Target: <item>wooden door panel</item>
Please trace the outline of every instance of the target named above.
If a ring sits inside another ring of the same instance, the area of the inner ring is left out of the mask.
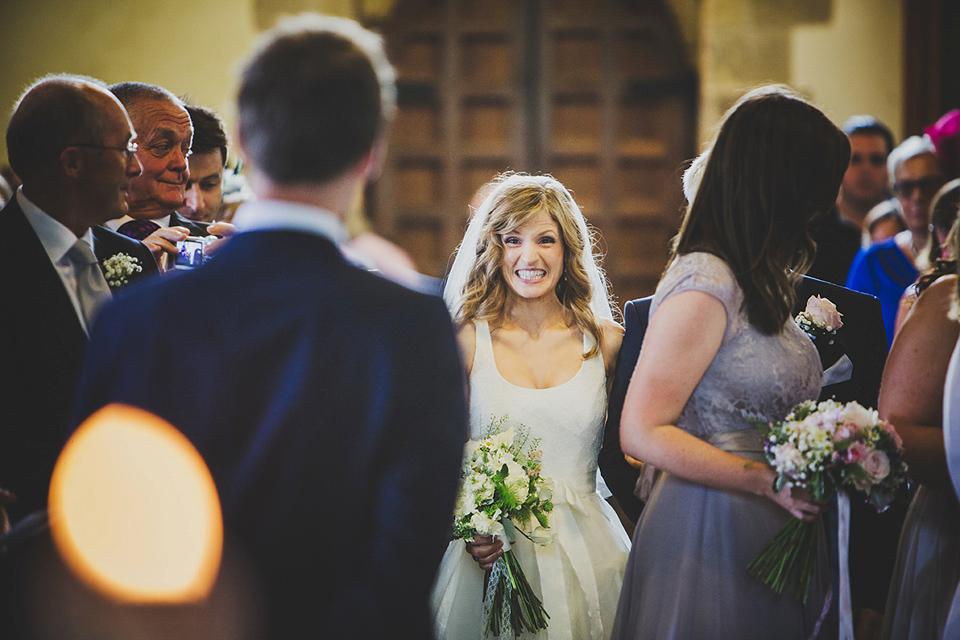
[[[393,19],[382,28],[398,69],[400,111],[390,140],[388,160],[375,197],[377,228],[409,250],[425,273],[440,277],[463,234],[468,203],[477,189],[499,172],[509,170],[552,173],[572,191],[588,220],[602,235],[608,275],[620,301],[652,293],[666,260],[668,243],[679,221],[681,165],[693,154],[696,79],[687,62],[672,16],[661,3],[649,0],[412,0],[398,3]]]

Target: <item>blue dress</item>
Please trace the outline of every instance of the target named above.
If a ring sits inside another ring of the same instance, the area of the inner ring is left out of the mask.
[[[892,342],[900,300],[906,288],[915,282],[920,275],[913,263],[896,244],[894,239],[874,245],[865,250],[861,249],[855,257],[846,281],[846,287],[858,291],[877,297],[881,302],[883,318],[889,346]]]

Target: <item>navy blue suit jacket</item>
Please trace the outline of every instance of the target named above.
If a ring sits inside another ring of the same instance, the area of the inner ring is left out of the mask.
[[[65,439],[68,419],[87,342],[87,337],[61,279],[16,199],[12,198],[0,213],[0,236],[5,244],[0,256],[0,293],[5,309],[0,315],[0,468],[0,486],[17,494],[17,502],[8,509],[14,523],[28,513],[44,508],[53,466]],[[157,266],[150,252],[143,244],[102,227],[94,227],[94,252],[100,261],[121,252],[137,258],[144,270],[130,282],[156,274]]]
[[[463,371],[449,314],[439,297],[418,293],[348,264],[330,241],[311,234],[286,231],[256,231],[236,235],[209,263],[196,270],[159,279],[105,308],[94,334],[82,384],[78,420],[109,403],[120,402],[150,410],[179,428],[199,450],[210,469],[221,499],[227,533],[250,563],[265,600],[264,636],[282,638],[311,636],[332,638],[433,637],[427,596],[447,542],[467,426]]]

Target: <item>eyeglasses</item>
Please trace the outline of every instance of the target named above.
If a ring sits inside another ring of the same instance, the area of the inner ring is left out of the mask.
[[[897,181],[894,186],[894,190],[897,195],[910,199],[918,188],[921,194],[926,197],[932,197],[945,182],[944,178],[940,176],[929,176],[916,180],[905,180]]]
[[[90,143],[85,143],[69,145],[74,147],[100,149],[107,150],[113,150],[123,152],[128,160],[132,158],[140,146],[132,140],[122,147],[109,146]]]

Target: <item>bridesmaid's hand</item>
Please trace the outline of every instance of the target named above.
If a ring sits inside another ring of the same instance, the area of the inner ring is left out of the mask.
[[[495,561],[503,555],[503,545],[502,541],[492,536],[483,536],[479,535],[474,537],[474,540],[465,542],[467,551],[479,565],[482,570],[488,570],[492,568]]]
[[[766,496],[788,511],[796,518],[806,522],[812,522],[819,516],[822,510],[822,506],[813,502],[810,493],[805,489],[785,486],[778,492],[773,492],[772,479]]]

